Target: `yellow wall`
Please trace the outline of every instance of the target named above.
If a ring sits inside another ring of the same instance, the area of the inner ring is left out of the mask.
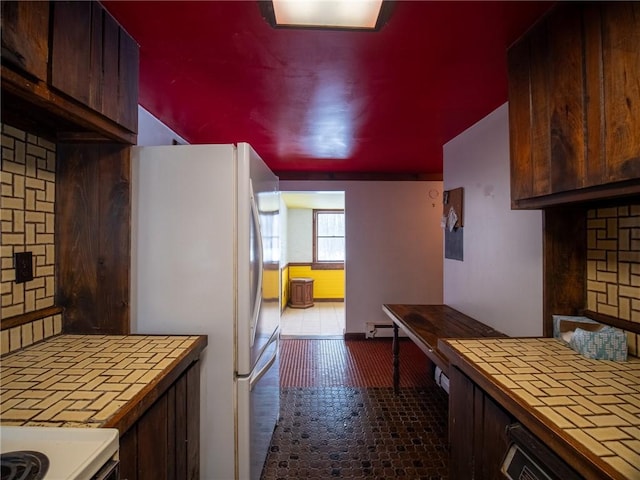
[[[288,282],[289,274],[289,267],[287,266],[281,270],[281,310],[284,310],[288,302],[289,296],[289,280]]]
[[[288,279],[298,277],[314,278],[314,299],[344,299],[345,295],[345,270],[313,270],[310,265],[301,266],[297,265],[292,265],[288,267],[288,276],[283,278],[283,284],[286,280],[287,286],[287,295],[288,293]]]

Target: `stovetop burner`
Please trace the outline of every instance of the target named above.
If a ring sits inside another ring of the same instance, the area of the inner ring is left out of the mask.
[[[43,479],[49,467],[49,460],[47,456],[40,452],[24,450],[1,453],[0,458],[1,480],[39,480]]]

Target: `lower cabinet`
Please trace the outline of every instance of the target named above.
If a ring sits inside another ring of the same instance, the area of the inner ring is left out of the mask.
[[[200,382],[199,363],[195,362],[184,372],[168,390],[159,397],[156,401],[120,439],[120,479],[125,480],[142,480],[199,479],[200,421]]]
[[[503,479],[500,469],[508,444],[506,427],[514,422],[514,418],[510,415],[488,395],[456,367],[452,366],[449,371],[450,383],[449,419],[450,461],[450,478],[458,480],[471,479]]]

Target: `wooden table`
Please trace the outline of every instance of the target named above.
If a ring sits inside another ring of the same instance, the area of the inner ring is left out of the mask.
[[[394,391],[398,394],[400,381],[399,348],[398,334],[400,328],[423,351],[432,362],[448,376],[449,363],[448,359],[438,348],[438,340],[444,338],[507,337],[504,334],[446,305],[420,305],[398,304],[385,304],[381,307],[393,322],[393,381]]]

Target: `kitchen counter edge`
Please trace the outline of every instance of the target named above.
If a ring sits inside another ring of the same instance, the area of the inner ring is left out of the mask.
[[[139,418],[149,409],[192,364],[198,361],[201,354],[208,344],[208,339],[207,335],[189,335],[197,337],[196,341],[178,357],[175,361],[159,374],[107,420],[99,428],[118,428],[121,437],[128,431],[130,427],[136,423]]]

